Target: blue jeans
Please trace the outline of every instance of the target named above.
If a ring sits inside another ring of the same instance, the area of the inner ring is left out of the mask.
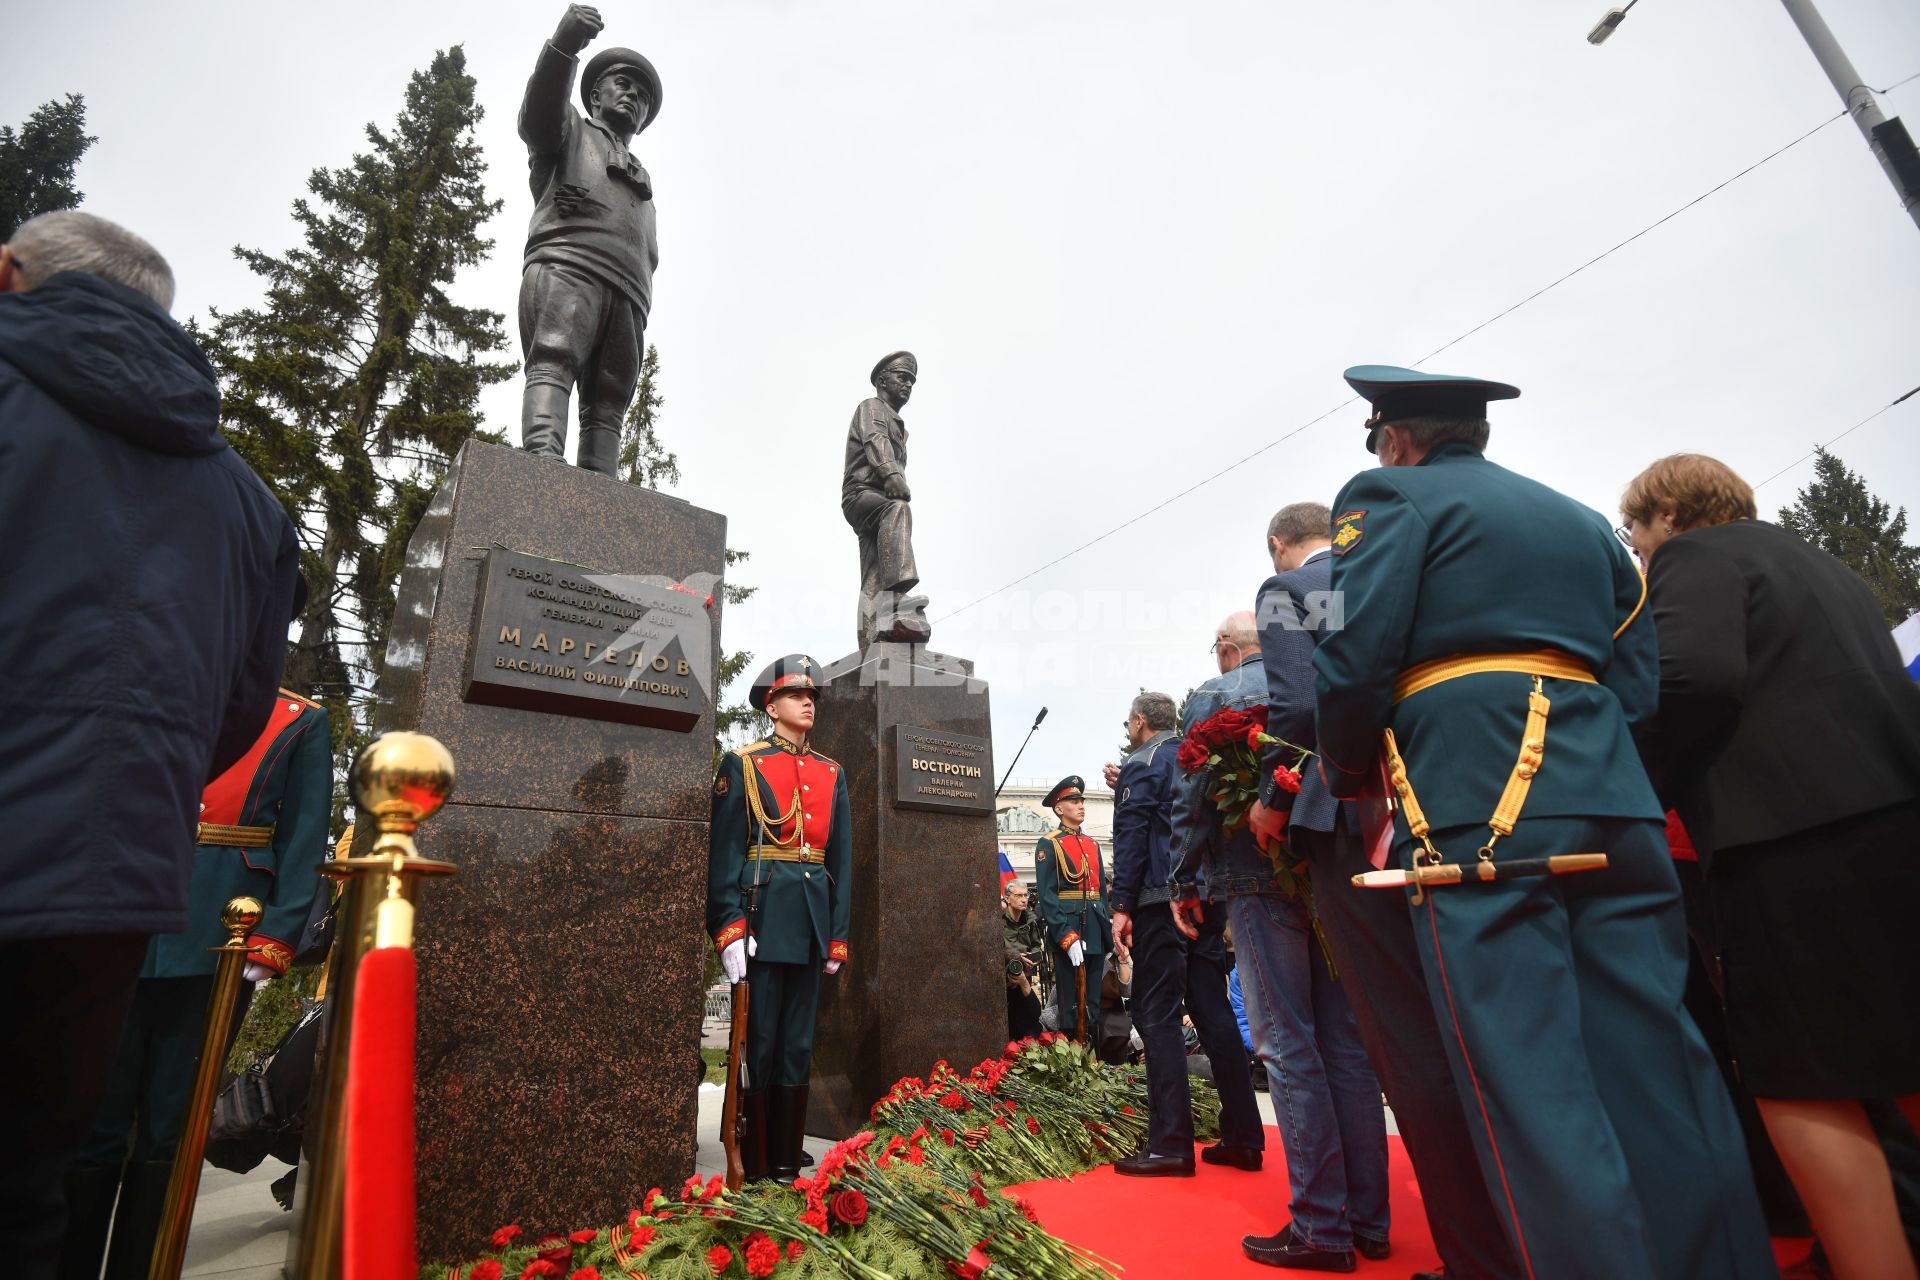
[[[1283,895],[1238,895],[1227,903],[1255,1052],[1267,1067],[1272,1099],[1287,1161],[1294,1232],[1311,1248],[1333,1251],[1351,1250],[1354,1236],[1385,1242],[1389,1233],[1389,1196],[1383,1103],[1344,989],[1332,978],[1303,903]]]

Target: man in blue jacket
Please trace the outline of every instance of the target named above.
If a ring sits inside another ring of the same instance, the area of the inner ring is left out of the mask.
[[[171,316],[172,272],[148,243],[106,220],[70,210],[28,220],[0,250],[0,671],[0,970],[0,1025],[23,1050],[0,1057],[0,1235],[8,1240],[10,1275],[51,1276],[67,1216],[62,1183],[99,1103],[104,1076],[151,935],[185,928],[201,790],[250,748],[274,706],[297,579],[297,543],[287,513],[218,433],[218,388],[211,365]]]
[[[1525,1275],[1713,1280],[1773,1276],[1773,1263],[1733,1109],[1703,1039],[1681,1007],[1686,968],[1684,921],[1659,807],[1629,734],[1655,708],[1658,658],[1640,576],[1601,514],[1486,460],[1488,402],[1519,395],[1510,384],[1364,365],[1345,376],[1373,406],[1366,446],[1382,465],[1349,480],[1335,504],[1331,585],[1344,606],[1344,628],[1327,633],[1315,654],[1319,760],[1336,797],[1361,795],[1385,750],[1399,801],[1392,853],[1398,868],[1457,863],[1476,869],[1473,882],[1424,888],[1410,903],[1427,984],[1489,1189]],[[1608,854],[1604,870],[1481,882],[1477,867],[1590,851]]]
[[[1297,752],[1278,744],[1267,747],[1260,765],[1260,797],[1250,822],[1258,838],[1286,840],[1309,867],[1314,906],[1376,1076],[1384,1088],[1421,1187],[1430,1226],[1449,1280],[1510,1280],[1520,1275],[1480,1173],[1473,1142],[1426,989],[1404,895],[1360,888],[1351,877],[1370,869],[1355,803],[1335,800],[1317,767],[1298,768]],[[1313,655],[1320,642],[1344,620],[1331,588],[1331,512],[1321,504],[1303,501],[1280,509],[1267,527],[1274,574],[1259,589],[1256,613],[1268,693],[1268,734],[1301,748],[1316,749]],[[1436,1273],[1420,1272],[1413,1280],[1434,1280]]]
[[[1117,775],[1114,822],[1114,872],[1110,895],[1113,934],[1118,954],[1132,950],[1135,962],[1130,1010],[1145,1047],[1150,1123],[1145,1149],[1114,1164],[1115,1172],[1127,1176],[1193,1176],[1194,1141],[1186,1050],[1181,1019],[1183,1002],[1209,1059],[1221,1097],[1221,1141],[1202,1152],[1206,1161],[1255,1171],[1261,1167],[1264,1135],[1226,989],[1225,912],[1216,912],[1199,927],[1199,937],[1190,943],[1174,926],[1169,899],[1171,820],[1178,743],[1176,706],[1166,693],[1146,692],[1133,699],[1125,726],[1132,751]]]
[[[1356,1251],[1369,1258],[1386,1257],[1390,1227],[1384,1116],[1379,1092],[1345,993],[1321,951],[1307,902],[1277,885],[1275,868],[1244,824],[1230,832],[1209,794],[1210,774],[1204,766],[1179,775],[1174,796],[1173,841],[1176,921],[1189,939],[1225,899],[1256,1052],[1266,1067],[1288,1167],[1290,1221],[1273,1235],[1244,1237],[1243,1254],[1260,1263],[1292,1269],[1354,1271]],[[1220,675],[1201,684],[1188,699],[1182,725],[1183,736],[1219,711],[1265,708],[1269,695],[1254,615],[1244,611],[1227,617],[1216,630],[1214,650]],[[1200,904],[1194,885],[1203,866],[1212,904]]]

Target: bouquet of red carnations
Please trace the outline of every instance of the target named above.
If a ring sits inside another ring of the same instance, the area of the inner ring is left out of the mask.
[[[1293,762],[1280,764],[1273,772],[1279,789],[1296,795],[1300,789],[1300,771],[1316,753],[1266,732],[1267,707],[1224,708],[1191,727],[1178,749],[1177,764],[1187,774],[1207,773],[1208,797],[1222,817],[1222,835],[1233,835],[1246,825],[1253,804],[1259,797],[1262,754],[1267,747],[1280,746]],[[1285,839],[1266,841],[1262,850],[1273,865],[1275,886],[1290,894],[1304,896],[1309,892],[1303,860]]]

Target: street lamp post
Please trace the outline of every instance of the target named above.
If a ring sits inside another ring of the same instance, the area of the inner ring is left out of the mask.
[[[1856,71],[1811,0],[1781,0],[1894,187],[1896,193],[1908,215],[1920,227],[1920,155],[1904,123],[1897,117],[1889,119],[1881,112],[1872,91]],[[1638,0],[1630,0],[1626,6],[1609,9],[1586,37],[1591,44],[1600,45],[1610,36]]]
[[[1902,120],[1884,117],[1871,90],[1856,71],[1811,0],[1781,0],[1892,183],[1910,217],[1920,227],[1920,155]]]

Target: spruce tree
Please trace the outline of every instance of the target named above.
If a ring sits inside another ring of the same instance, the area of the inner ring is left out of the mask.
[[[292,211],[301,241],[283,254],[237,246],[234,253],[266,282],[261,306],[212,316],[211,331],[201,333],[221,375],[226,429],[236,448],[285,503],[301,532],[310,595],[285,667],[287,684],[330,707],[339,753],[350,754],[366,731],[372,688],[382,668],[406,546],[450,459],[481,428],[479,393],[515,374],[515,362],[486,358],[506,348],[502,313],[457,305],[447,293],[459,270],[482,262],[494,246],[480,231],[501,204],[485,198],[483,158],[474,131],[483,115],[459,45],[412,76],[393,127],[366,126],[367,148],[340,169],[315,169]]]
[[[1798,493],[1796,502],[1780,511],[1780,522],[1785,528],[1842,561],[1862,577],[1879,602],[1890,628],[1920,612],[1920,547],[1905,542],[1907,517],[1904,508],[1895,511],[1869,491],[1862,480],[1825,448],[1816,451],[1816,479]]]
[[[18,226],[38,214],[77,207],[84,197],[73,185],[77,164],[96,138],[85,133],[85,107],[82,95],[69,93],[64,102],[50,101],[37,108],[19,129],[0,125],[0,243],[9,240]]]
[[[676,454],[665,449],[657,430],[657,414],[666,401],[658,388],[659,357],[656,346],[648,343],[643,358],[640,378],[634,399],[624,420],[617,468],[627,481],[657,491],[664,483],[670,487],[681,479]]]

